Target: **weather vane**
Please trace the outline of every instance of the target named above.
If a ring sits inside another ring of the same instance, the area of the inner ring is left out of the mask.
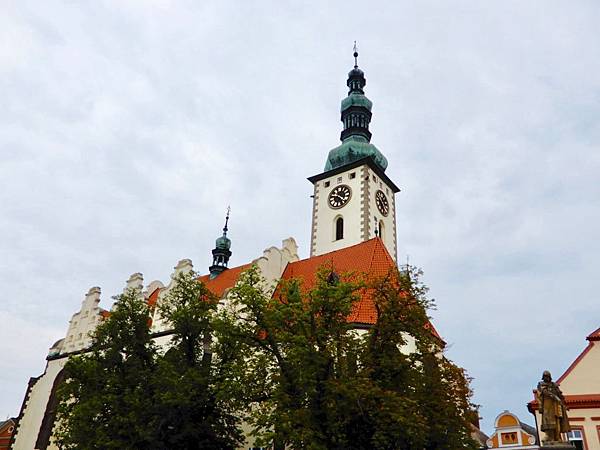
[[[353,67],[357,68],[358,66],[357,62],[358,54],[357,45],[356,41],[354,41],[354,45],[353,49],[354,51],[353,55],[355,60],[355,66]]]

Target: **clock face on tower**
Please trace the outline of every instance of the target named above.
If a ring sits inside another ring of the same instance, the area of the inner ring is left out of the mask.
[[[345,185],[339,185],[334,188],[330,193],[328,197],[328,202],[330,207],[334,209],[339,209],[346,205],[349,200],[351,196],[351,190],[349,186]]]
[[[389,212],[389,204],[386,195],[380,190],[379,189],[376,193],[376,204],[378,209],[382,215],[387,216]]]

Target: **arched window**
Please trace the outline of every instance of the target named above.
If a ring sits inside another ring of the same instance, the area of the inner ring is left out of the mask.
[[[384,225],[383,221],[380,220],[378,226],[378,232],[379,238],[383,240],[384,236]]]
[[[338,240],[343,239],[344,235],[344,221],[342,217],[338,217],[335,221],[335,240]]]

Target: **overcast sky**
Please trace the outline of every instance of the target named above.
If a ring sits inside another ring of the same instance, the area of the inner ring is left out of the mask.
[[[403,190],[397,196],[399,257],[423,268],[437,306],[433,322],[449,344],[448,355],[474,376],[475,402],[482,405],[483,431],[491,432],[495,416],[506,408],[532,424],[525,405],[544,368],[558,377],[586,345],[585,336],[600,326],[600,231],[600,38],[600,3],[596,1],[462,1],[316,2],[145,1],[129,2],[2,2],[0,9],[0,247],[0,419],[18,414],[29,377],[43,373],[48,348],[66,333],[67,323],[91,286],[101,285],[106,309],[132,272],[142,272],[147,283],[156,278],[166,282],[178,260],[191,257],[197,270],[206,272],[227,205],[231,205],[232,266],[245,263],[290,235],[297,239],[302,257],[308,257],[312,185],[305,178],[322,172],[328,150],[339,144],[339,102],[346,94],[346,75],[352,66],[352,42],[359,41],[359,64],[367,76],[366,95],[373,101],[372,140],[390,161],[386,174]]]

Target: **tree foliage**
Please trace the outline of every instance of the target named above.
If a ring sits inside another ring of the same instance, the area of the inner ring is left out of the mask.
[[[179,274],[173,287],[160,305],[160,314],[170,325],[173,332],[169,350],[159,360],[154,384],[158,440],[168,449],[234,449],[242,442],[238,413],[239,405],[227,390],[230,373],[223,371],[218,355],[213,355],[212,340],[214,314],[219,300],[197,279],[195,272]],[[229,354],[230,357],[239,355]]]
[[[173,448],[234,449],[242,443],[241,423],[246,422],[256,445],[281,449],[401,449],[448,450],[477,448],[469,435],[469,419],[473,409],[468,381],[463,371],[443,355],[443,342],[431,332],[427,312],[433,305],[416,269],[394,270],[377,280],[356,274],[339,275],[325,267],[319,270],[314,286],[305,286],[300,280],[281,280],[277,286],[267,286],[256,266],[242,274],[222,305],[192,273],[180,274],[159,304],[159,315],[169,323],[172,331],[168,343],[159,350],[150,332],[150,312],[139,291],[128,291],[119,297],[110,318],[97,328],[91,353],[71,358],[66,367],[68,382],[61,388],[62,401],[59,411],[58,443],[64,449],[162,449]],[[376,313],[372,324],[360,324],[348,322],[361,301]]]
[[[130,290],[119,296],[109,318],[97,328],[90,353],[70,358],[65,368],[67,381],[60,389],[61,402],[58,414],[57,442],[63,449],[234,449],[241,443],[242,435],[236,412],[239,408],[222,387],[228,385],[227,373],[223,373],[219,360],[212,355],[211,343],[212,323],[218,300],[198,281],[194,272],[178,274],[167,296],[161,300],[159,313],[170,325],[172,331],[167,352],[159,352],[151,332],[151,311],[138,290]]]
[[[79,356],[71,357],[65,367],[67,381],[61,386],[59,394],[63,399],[58,410],[58,428],[56,436],[60,449],[122,449],[153,448],[154,436],[148,424],[152,422],[153,395],[152,388],[148,381],[152,379],[156,369],[157,349],[150,334],[149,323],[149,311],[146,303],[140,300],[140,291],[130,289],[116,298],[116,304],[109,319],[97,327],[90,353]]]
[[[410,267],[401,273],[395,269],[379,280],[363,279],[355,274],[341,278],[326,267],[320,270],[314,287],[306,290],[298,280],[282,281],[273,293],[264,285],[257,268],[247,271],[230,293],[228,307],[222,311],[219,329],[219,340],[241,346],[246,366],[244,386],[253,386],[252,392],[246,390],[247,400],[253,405],[248,419],[261,446],[275,443],[275,448],[312,449],[441,449],[476,448],[469,436],[470,389],[462,371],[441,354],[443,342],[431,333],[427,311],[433,304],[427,297],[427,288],[419,282],[420,272]],[[348,320],[359,296],[372,303],[376,313],[375,323],[360,330]]]

